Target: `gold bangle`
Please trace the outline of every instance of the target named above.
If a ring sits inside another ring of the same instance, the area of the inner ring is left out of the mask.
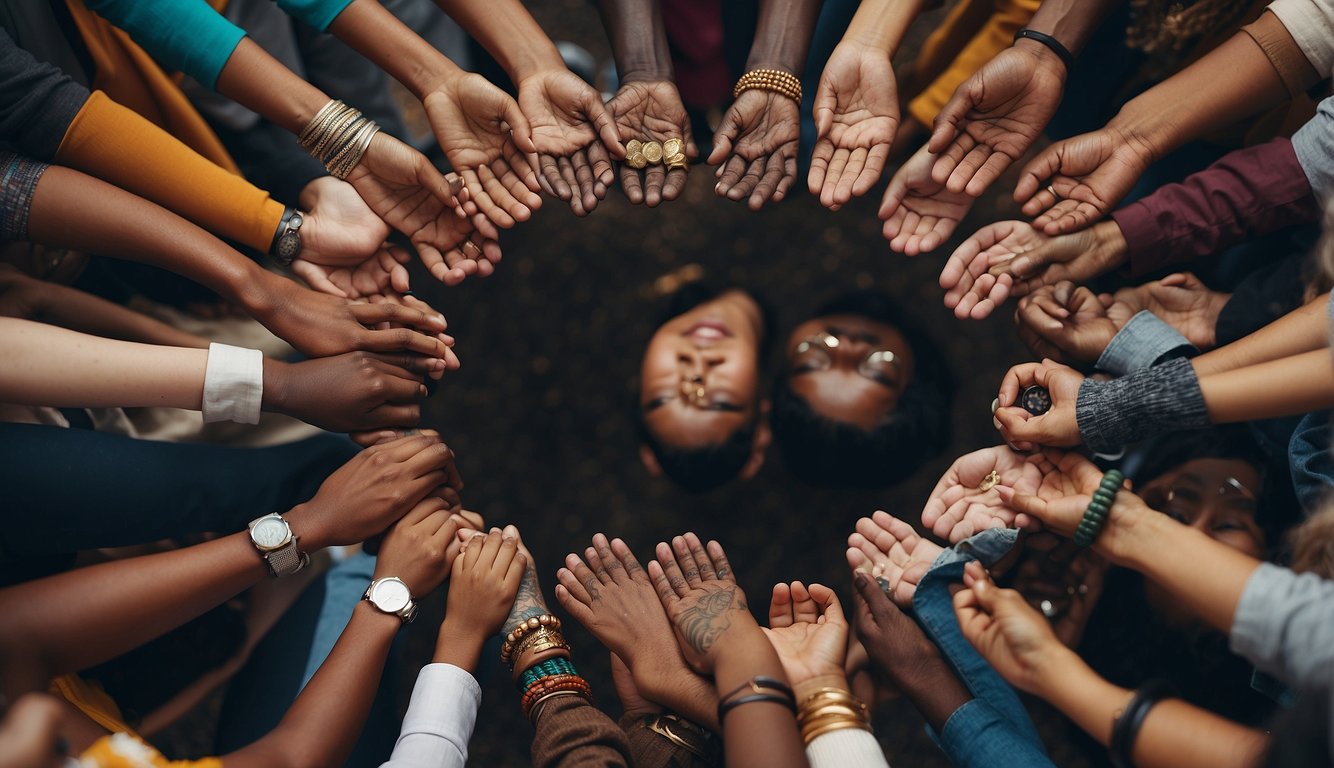
[[[852,729],[854,728],[869,731],[871,730],[867,725],[856,719],[847,719],[833,722],[818,728],[802,732],[803,741],[807,746],[820,736],[839,730]]]
[[[705,729],[673,713],[665,712],[654,715],[648,715],[642,718],[642,724],[649,730],[661,736],[676,745],[707,761],[712,759],[711,739],[712,735]]]
[[[542,627],[550,627],[558,630],[562,627],[559,618],[549,614],[545,614],[529,618],[519,623],[507,633],[500,652],[502,663],[507,663],[514,650],[516,643],[525,635]]]
[[[551,627],[542,627],[541,629],[523,636],[510,648],[508,654],[511,661],[527,649],[540,642],[550,640],[564,641],[563,634],[558,630]]]
[[[559,690],[547,694],[535,700],[529,709],[529,716],[530,722],[535,723],[540,715],[541,711],[548,700],[561,696],[579,696],[588,702],[588,698],[584,696],[582,692],[570,690]]]
[[[733,89],[733,99],[739,98],[741,94],[748,90],[755,89],[771,91],[790,98],[800,103],[802,99],[802,89],[800,79],[791,73],[775,69],[754,69],[742,75],[738,80]]]

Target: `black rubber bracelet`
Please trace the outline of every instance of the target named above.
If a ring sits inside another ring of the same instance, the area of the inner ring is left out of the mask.
[[[725,715],[733,709],[744,704],[766,701],[781,704],[795,715],[796,711],[795,703],[792,698],[781,694],[758,693],[742,696],[718,705],[718,720],[721,725]]]
[[[1130,701],[1114,721],[1108,747],[1110,760],[1116,768],[1133,768],[1133,747],[1139,732],[1147,716],[1156,703],[1162,699],[1171,696],[1173,692],[1173,686],[1167,681],[1159,679],[1150,681],[1138,689]]]
[[[1056,54],[1064,63],[1068,73],[1074,65],[1074,55],[1061,43],[1050,35],[1025,28],[1021,28],[1015,33],[1014,42],[1024,39],[1029,39],[1044,45]]]

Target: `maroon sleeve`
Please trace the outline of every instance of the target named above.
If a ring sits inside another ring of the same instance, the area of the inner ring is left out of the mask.
[[[1259,145],[1230,152],[1209,167],[1186,178],[1181,182],[1167,185],[1111,214],[1126,239],[1129,275],[1136,276],[1162,269],[1170,264],[1213,255],[1233,245],[1289,227],[1319,221],[1320,208],[1288,138],[1278,138]]]

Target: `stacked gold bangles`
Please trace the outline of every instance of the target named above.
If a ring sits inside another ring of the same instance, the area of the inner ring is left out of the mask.
[[[339,179],[344,179],[359,162],[375,135],[381,129],[375,122],[365,117],[357,110],[338,100],[331,100],[312,119],[299,134],[299,142],[306,151],[325,165],[330,174]]]
[[[684,152],[684,141],[677,138],[672,138],[660,143],[654,140],[644,141],[633,139],[626,143],[626,162],[630,167],[639,170],[651,165],[665,165],[668,170],[688,169],[688,162]]]

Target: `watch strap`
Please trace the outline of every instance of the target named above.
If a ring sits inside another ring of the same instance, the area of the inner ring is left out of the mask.
[[[269,251],[269,256],[277,263],[284,268],[289,267],[293,260],[299,256],[302,250],[302,242],[300,234],[300,229],[304,222],[304,215],[298,210],[288,206],[284,211],[274,235]]]
[[[273,576],[280,578],[300,571],[309,561],[308,555],[298,550],[296,537],[294,535],[287,544],[277,549],[264,553],[264,557]]]

